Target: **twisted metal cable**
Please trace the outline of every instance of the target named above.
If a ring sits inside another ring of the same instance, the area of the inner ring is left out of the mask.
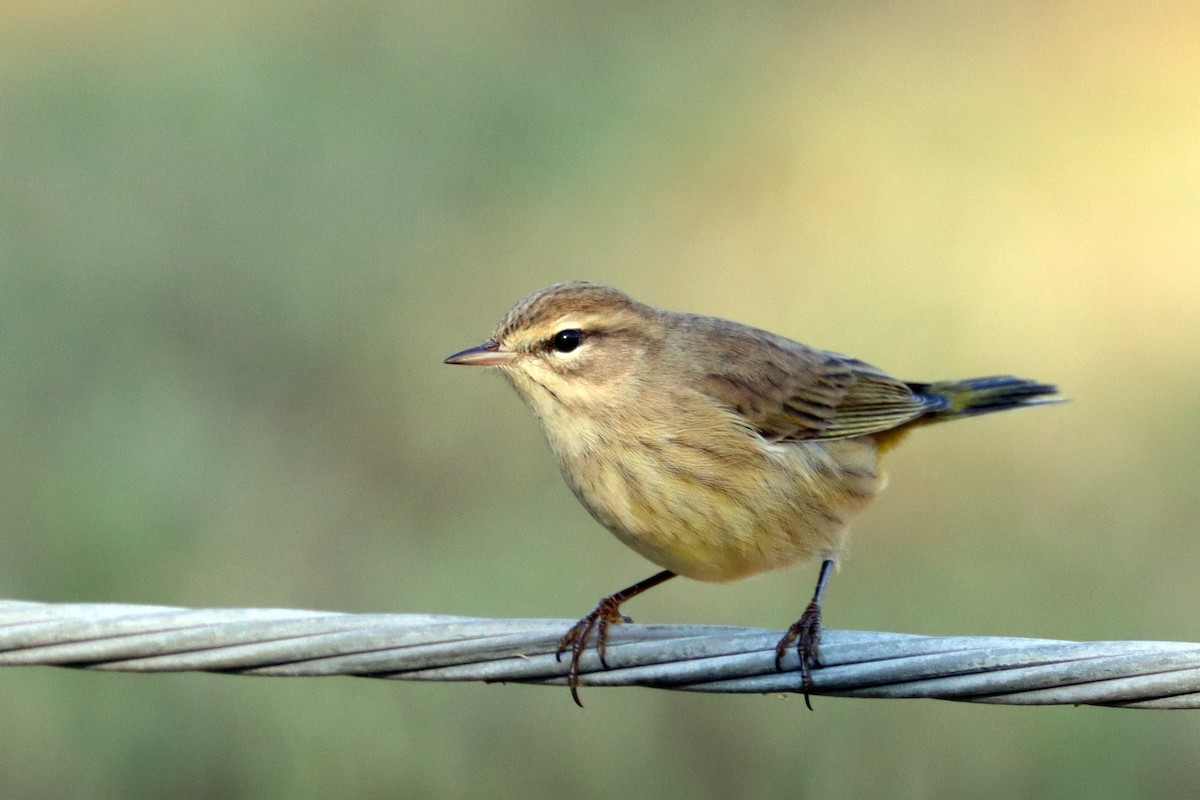
[[[356,614],[280,609],[198,609],[116,604],[48,604],[0,600],[0,666],[45,665],[129,672],[207,671],[266,676],[349,675],[407,680],[511,682],[564,685],[568,664],[554,658],[558,640],[574,620],[503,620],[420,614]],[[1147,708],[1200,708],[1200,644],[1168,642],[1081,642],[983,636],[939,637],[892,633],[823,630],[819,654],[822,666],[812,671],[813,695],[885,698],[928,698],[1000,704],[1083,704]],[[581,660],[581,685],[632,685],[705,692],[792,693],[800,691],[799,665],[794,651],[779,672],[774,663],[778,631],[711,626],[622,624],[611,629],[604,670],[593,648]]]

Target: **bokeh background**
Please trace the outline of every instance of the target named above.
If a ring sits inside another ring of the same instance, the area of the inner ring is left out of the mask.
[[[1062,384],[1073,404],[928,429],[891,456],[892,487],[857,524],[850,559],[830,587],[825,618],[830,627],[1094,639],[1200,639],[1200,413],[1200,17],[1191,3],[498,3],[22,1],[5,4],[0,53],[0,595],[8,598],[573,618],[653,569],[595,525],[562,485],[532,417],[497,376],[441,365],[443,356],[480,341],[513,302],[537,287],[570,277],[608,281],[653,304],[734,318],[861,357],[914,381],[1012,371]],[[0,673],[0,783],[10,797],[532,797],[1193,796],[1200,783],[1200,719],[1192,714],[818,699],[813,714],[796,698],[690,696],[646,690],[587,690],[582,713],[560,689],[206,676],[132,676],[15,668]],[[809,564],[728,587],[673,582],[629,606],[639,620],[786,627],[800,612],[816,572]]]

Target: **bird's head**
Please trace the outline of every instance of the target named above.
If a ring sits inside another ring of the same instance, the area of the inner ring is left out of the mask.
[[[635,301],[613,288],[589,282],[560,283],[534,292],[517,303],[497,325],[488,341],[445,358],[447,364],[499,367],[528,404],[543,419],[552,412],[610,408],[619,403],[628,403],[637,390],[646,356],[663,338],[664,324],[659,311]]]

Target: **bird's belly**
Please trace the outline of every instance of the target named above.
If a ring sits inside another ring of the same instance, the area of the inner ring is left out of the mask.
[[[848,518],[883,488],[873,443],[863,439],[761,446],[753,458],[735,458],[690,448],[678,449],[661,445],[629,449],[619,458],[592,458],[585,474],[568,475],[568,482],[592,515],[633,550],[674,573],[705,581],[731,581],[812,557],[837,558],[843,546]]]

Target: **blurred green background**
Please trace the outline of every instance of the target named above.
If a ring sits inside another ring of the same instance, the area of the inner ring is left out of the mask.
[[[891,456],[892,487],[857,524],[850,557],[826,597],[830,627],[1092,639],[1200,639],[1200,463],[1200,17],[1191,3],[668,3],[152,2],[7,3],[0,46],[0,593],[8,598],[574,618],[653,568],[599,529],[563,486],[532,417],[497,376],[441,366],[443,356],[481,340],[512,303],[536,287],[572,277],[605,281],[653,304],[734,318],[861,357],[913,381],[1012,372],[1060,383],[1074,403],[925,430]],[[532,797],[1193,796],[1200,782],[1200,718],[1196,714],[816,699],[691,696],[646,690],[587,690],[582,713],[561,689],[207,676],[126,676],[27,668],[0,672],[0,783],[9,797]],[[807,565],[730,586],[672,583],[629,606],[639,620],[786,627],[800,612],[816,572]]]

